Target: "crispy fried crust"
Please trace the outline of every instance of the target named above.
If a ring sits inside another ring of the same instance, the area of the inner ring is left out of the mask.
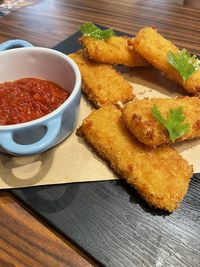
[[[75,62],[76,62],[80,69],[82,76],[83,81],[82,90],[85,93],[89,100],[92,100],[94,104],[98,107],[110,104],[114,104],[121,101],[123,103],[133,99],[134,97],[133,88],[129,82],[119,73],[110,65],[103,64],[94,62],[90,60],[83,55],[82,51],[77,51],[79,52],[69,55]]]
[[[184,88],[189,94],[200,96],[200,70],[198,70],[190,76],[188,80],[184,82],[178,71],[172,66],[168,63],[167,59],[167,55],[169,51],[176,53],[180,50],[172,43],[159,34],[156,30],[150,27],[147,27],[140,30],[137,34],[133,42],[129,41],[129,45],[134,47],[137,52],[146,59],[154,66],[160,70],[165,73],[168,78],[175,81],[184,87]]]
[[[185,90],[192,94],[193,95],[200,97],[200,69],[198,70],[191,75],[186,81],[184,85]]]
[[[123,123],[121,117],[121,111],[112,105],[109,105],[101,108],[95,111],[87,118],[83,122],[81,127],[79,128],[78,133],[83,136],[95,147],[98,152],[110,162],[112,167],[133,186],[150,205],[158,208],[166,210],[171,212],[176,209],[186,193],[188,188],[190,178],[192,175],[192,167],[171,147],[165,146],[155,149],[145,147],[133,138]]]
[[[167,144],[171,143],[167,129],[159,122],[154,118],[151,109],[155,103],[158,108],[163,116],[166,120],[169,110],[182,106],[183,108],[183,112],[186,117],[184,123],[190,123],[190,131],[186,134],[176,140],[178,142],[185,140],[192,139],[200,136],[200,99],[193,97],[183,97],[176,99],[147,99],[129,102],[124,108],[122,117],[124,122],[127,127],[136,138],[141,142],[147,145],[152,146],[157,146],[163,144]]]
[[[135,67],[148,66],[150,65],[146,60],[137,53],[133,47],[129,47],[127,42],[128,38],[128,37],[125,36],[121,37],[118,36],[112,37],[107,40],[98,40],[94,38],[88,37],[85,36],[80,39],[80,41],[84,47],[84,50],[88,57],[93,60],[97,62],[112,64],[116,64],[116,65],[120,64],[131,67]]]

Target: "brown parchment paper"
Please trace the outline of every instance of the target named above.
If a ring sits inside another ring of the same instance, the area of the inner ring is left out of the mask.
[[[0,154],[0,189],[11,188],[16,188],[32,186],[78,182],[100,181],[118,179],[105,162],[96,155],[92,149],[92,148],[85,144],[83,140],[75,134],[75,130],[66,140],[54,148],[39,155],[24,157],[17,157],[3,154]],[[124,71],[123,75],[133,84],[134,92],[138,99],[157,97],[167,98],[185,94],[181,87],[176,86],[174,82],[169,81],[156,70],[151,68],[141,68],[130,71]],[[193,165],[194,171],[195,173],[200,172],[200,139],[193,140],[174,145],[179,153]],[[84,118],[91,113],[92,108],[91,107],[84,98],[82,98],[78,126],[79,126]]]

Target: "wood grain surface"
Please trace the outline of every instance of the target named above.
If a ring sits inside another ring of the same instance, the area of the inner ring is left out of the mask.
[[[194,52],[200,53],[199,40],[200,42],[200,9],[176,5],[176,1],[152,0],[139,0],[141,1],[127,0],[116,1],[114,0],[101,0],[97,1],[93,0],[57,0],[45,0],[38,4],[14,11],[7,16],[3,17],[0,22],[1,27],[0,40],[1,42],[11,38],[21,38],[26,39],[36,45],[51,47],[72,34],[79,28],[80,24],[87,21],[91,21],[129,33],[134,34],[141,28],[145,26],[153,26],[158,28],[160,32],[173,41],[179,46],[187,48]]]
[[[40,220],[36,220],[25,208],[21,203],[21,205],[11,196],[1,191],[0,196],[0,266],[19,266],[23,267],[28,266],[68,266],[75,267],[79,266],[83,267],[92,265],[80,255],[80,251],[75,251],[73,246],[65,241],[57,234],[49,230],[46,226],[42,224]]]
[[[69,198],[74,198],[73,194],[74,190],[84,197],[90,196],[86,202],[80,203],[82,211],[79,215],[72,209],[79,207],[79,201],[83,198],[77,198],[67,211],[71,212],[69,219],[74,225],[72,235],[76,239],[80,231],[82,237],[79,241],[80,246],[86,243],[92,254],[95,246],[99,245],[105,250],[108,266],[123,266],[123,261],[129,264],[125,266],[174,266],[172,262],[179,266],[188,266],[191,260],[191,266],[200,266],[199,252],[200,248],[197,240],[200,234],[199,221],[200,215],[196,211],[200,204],[197,190],[188,198],[184,202],[183,209],[172,217],[167,217],[167,225],[161,223],[163,217],[156,214],[149,215],[145,208],[139,208],[139,211],[131,212],[127,207],[123,207],[121,202],[115,202],[122,193],[122,199],[129,202],[130,194],[123,191],[120,185],[112,196],[113,185],[107,186],[101,183],[94,186],[93,184],[71,185],[68,190],[72,190],[72,196],[69,192]],[[34,5],[16,10],[5,16],[0,18],[0,42],[15,38],[23,38],[37,46],[52,47],[75,32],[83,22],[90,21],[129,33],[134,35],[142,26],[154,26],[164,35],[180,47],[184,47],[193,52],[200,54],[200,11],[198,1],[186,1],[184,6],[177,5],[175,0],[150,0],[146,1],[124,0],[119,1],[111,0],[43,0]],[[82,257],[78,257],[68,244],[44,226],[31,215],[11,197],[9,193],[2,193],[0,199],[0,260],[0,266],[90,266]],[[27,190],[23,192],[18,190],[18,195],[28,203],[31,197],[37,203],[38,192]],[[99,220],[107,214],[106,207],[116,212],[103,220],[103,226],[99,223],[93,224],[93,218],[92,209],[94,208],[96,216]],[[115,255],[109,254],[108,246],[111,246],[120,239],[128,245],[124,248],[118,243]],[[88,228],[92,229],[91,236],[98,236],[101,243],[97,244],[95,240],[91,243],[84,230]],[[55,207],[50,205],[49,211],[40,208],[43,218],[47,215],[52,219]],[[164,237],[160,236],[152,226],[154,224],[163,226]],[[52,190],[56,197],[56,192],[60,192],[60,189],[47,189],[46,196],[51,197]],[[84,220],[84,229],[76,228],[80,220]],[[134,216],[141,216],[145,210],[145,221],[141,218],[134,221]],[[200,179],[196,177],[193,187],[198,189]],[[125,227],[122,236],[118,230],[119,226]],[[177,226],[173,218],[178,219],[180,228],[176,231]],[[110,227],[115,229],[116,239],[110,231]],[[140,254],[135,255],[134,250],[139,247]],[[177,240],[182,240],[182,246],[178,247]],[[66,222],[62,220],[58,223],[63,227]],[[117,219],[118,215],[123,217],[126,223],[122,220]],[[186,224],[191,226],[191,230],[184,228]],[[111,223],[111,218],[116,218],[115,224]],[[131,261],[131,254],[135,257],[135,262]],[[70,229],[65,229],[65,233],[70,234]],[[165,246],[170,246],[169,251],[165,251]],[[193,243],[193,248],[188,245],[189,241]],[[161,248],[157,254],[156,246]],[[67,202],[61,205],[65,209]],[[86,203],[89,209],[84,211]],[[101,260],[101,252],[99,251],[98,256]],[[132,201],[138,203],[133,196]],[[189,238],[183,239],[184,234]],[[157,264],[155,259],[160,258]],[[143,244],[147,243],[145,250]],[[123,259],[126,254],[127,261]],[[91,197],[96,193],[96,198]],[[145,255],[151,255],[148,259]],[[74,213],[78,217],[73,217]],[[185,214],[185,218],[180,217]],[[137,231],[133,231],[134,226]],[[195,204],[190,205],[191,201]],[[181,247],[183,251],[179,251]]]

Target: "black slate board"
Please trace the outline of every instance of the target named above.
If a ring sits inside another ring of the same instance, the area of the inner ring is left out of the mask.
[[[129,186],[122,180],[118,181],[79,183],[62,185],[34,187],[31,188],[10,190],[13,194],[30,208],[38,215],[61,234],[71,240],[100,265],[117,267],[132,266],[186,266],[195,267],[200,266],[200,173],[193,176],[188,193],[182,202],[180,207],[172,214],[167,213],[149,208],[147,204],[142,200],[134,189]],[[79,47],[77,40],[80,35],[78,32],[53,48],[67,54],[76,51]]]

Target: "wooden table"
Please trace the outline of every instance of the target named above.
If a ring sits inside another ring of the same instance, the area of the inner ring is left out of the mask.
[[[15,38],[23,38],[37,46],[52,47],[78,30],[80,24],[87,21],[90,21],[130,33],[135,34],[138,29],[148,25],[157,27],[162,34],[167,37],[180,47],[184,47],[195,53],[200,53],[200,4],[196,1],[184,0],[184,6],[178,5],[176,0],[151,0],[145,1],[123,0],[117,2],[114,0],[48,0],[44,1],[35,1],[35,5],[24,7],[10,13],[6,16],[0,17],[0,42]],[[0,191],[0,266],[90,266],[95,264],[89,258],[76,248],[67,240],[65,240],[55,232],[20,203],[7,191]]]

